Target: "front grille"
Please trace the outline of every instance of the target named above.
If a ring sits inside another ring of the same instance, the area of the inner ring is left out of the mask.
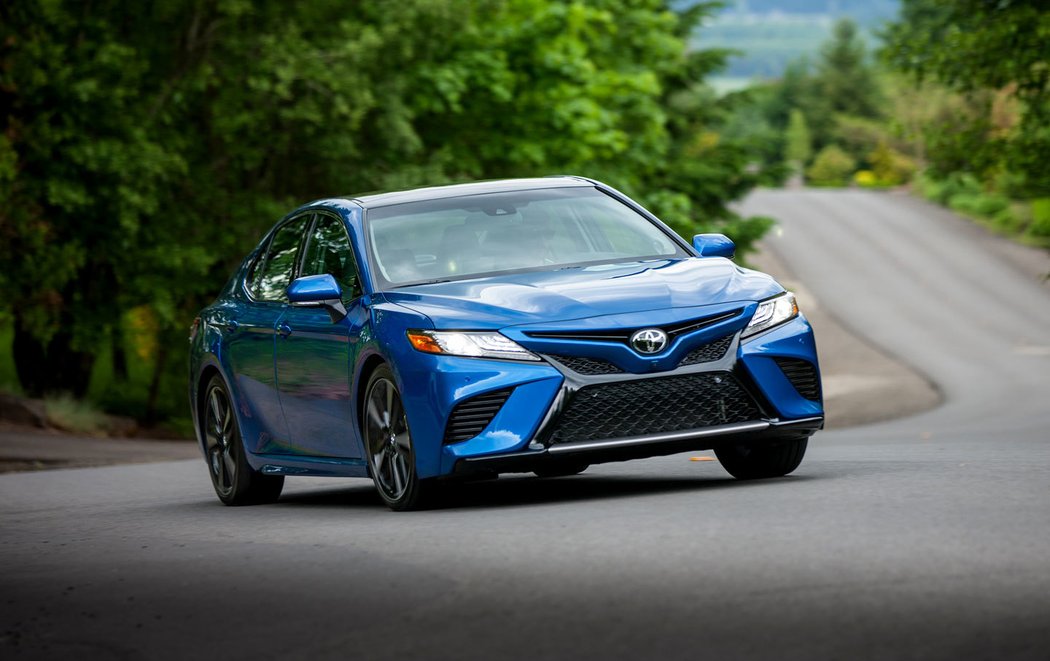
[[[680,361],[679,366],[685,366],[704,363],[719,360],[725,355],[732,343],[734,335],[728,335],[722,338],[696,348],[691,351]]]
[[[588,386],[579,390],[559,419],[551,440],[555,444],[636,436],[701,428],[716,425],[756,420],[761,416],[757,405],[731,373],[725,372],[709,372],[698,374],[647,379]]]
[[[819,401],[821,396],[821,386],[819,377],[815,366],[807,360],[792,358],[774,358],[775,361],[801,396],[808,400]]]
[[[444,437],[444,444],[457,443],[475,437],[483,431],[491,422],[509,397],[513,389],[503,389],[479,395],[461,402],[454,407],[447,424]]]
[[[611,363],[601,359],[578,356],[568,356],[552,354],[549,357],[555,360],[574,372],[585,375],[602,375],[623,373],[623,370]]]

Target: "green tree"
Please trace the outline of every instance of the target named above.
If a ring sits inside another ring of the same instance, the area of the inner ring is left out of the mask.
[[[1010,2],[987,2],[983,0],[958,0],[949,4],[935,0],[903,0],[900,19],[885,30],[883,56],[891,66],[922,81],[933,80],[963,94],[968,107],[953,116],[955,131],[940,131],[927,143],[930,161],[937,161],[941,152],[960,155],[969,153],[974,165],[957,164],[961,171],[971,171],[988,180],[1003,168],[1024,178],[1019,190],[1033,196],[1050,194],[1050,116],[1050,11],[1042,0],[1014,0]],[[1010,131],[997,130],[989,95],[996,89],[1020,101],[1020,122]]]
[[[801,110],[792,110],[785,137],[786,141],[785,154],[787,160],[798,172],[803,169],[812,155],[812,141],[805,117]]]
[[[864,43],[858,32],[857,25],[848,19],[841,19],[835,23],[830,40],[823,45],[816,73],[817,90],[826,99],[834,113],[860,117],[880,117],[883,113],[882,108],[884,103],[874,68],[868,60]]]
[[[317,197],[471,179],[573,172],[595,176],[638,196],[683,234],[724,228],[746,249],[768,225],[768,220],[739,218],[726,205],[756,183],[747,149],[720,134],[726,114],[702,83],[704,77],[724,60],[724,53],[686,49],[687,37],[712,8],[705,2],[679,13],[660,0],[403,0],[394,11],[382,0],[331,0],[292,4],[270,0],[170,0],[163,2],[31,0],[0,5],[0,106],[6,109],[0,143],[0,286],[15,326],[16,366],[26,392],[84,391],[98,348],[116,333],[127,310],[148,308],[160,328],[150,389],[154,403],[165,378],[181,391],[181,350],[189,320],[266,228],[295,204]]]

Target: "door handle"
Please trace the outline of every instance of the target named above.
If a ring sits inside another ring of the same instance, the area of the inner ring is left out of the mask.
[[[292,328],[286,323],[282,322],[277,329],[278,334],[283,338],[287,338],[292,332]]]

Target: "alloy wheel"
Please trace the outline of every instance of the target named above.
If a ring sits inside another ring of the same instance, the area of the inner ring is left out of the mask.
[[[402,402],[395,386],[389,379],[381,378],[374,381],[368,394],[366,408],[365,430],[370,466],[376,483],[388,501],[399,501],[409,488],[412,475],[412,455],[411,440],[407,420]]]
[[[206,454],[213,481],[218,492],[223,496],[232,494],[236,483],[237,463],[233,448],[236,441],[235,434],[234,415],[227,395],[220,386],[215,385],[208,392],[205,424]]]

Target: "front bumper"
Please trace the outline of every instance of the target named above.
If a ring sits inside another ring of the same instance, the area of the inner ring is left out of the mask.
[[[812,329],[802,316],[741,343],[738,328],[715,329],[697,342],[709,342],[731,337],[728,348],[720,359],[647,373],[583,374],[554,359],[545,364],[508,364],[504,362],[446,358],[451,363],[442,366],[446,378],[457,380],[461,397],[449,399],[444,421],[457,403],[498,388],[511,389],[509,398],[481,433],[465,441],[442,444],[437,475],[488,472],[530,471],[552,462],[571,460],[583,463],[598,463],[708,449],[719,444],[738,442],[761,443],[809,436],[823,426],[823,402],[802,396],[776,361],[787,359],[808,361],[818,370]],[[643,394],[654,391],[651,397],[614,409],[620,413],[606,416],[602,410],[576,421],[575,433],[565,433],[574,399],[598,392],[604,386],[618,387],[635,383]],[[724,382],[744,392],[752,406],[739,409],[722,401],[722,394],[711,396],[693,389],[688,380]],[[662,404],[677,398],[675,390],[659,392],[659,383],[686,382],[692,400],[677,408],[661,409]],[[500,364],[499,378],[467,379],[466,371]],[[709,402],[716,403],[706,414],[681,422]],[[608,420],[632,419],[635,425],[609,425]],[[694,425],[682,430],[691,419]]]
[[[806,438],[823,427],[823,415],[798,420],[782,421],[763,420],[714,426],[698,429],[640,436],[552,445],[541,449],[528,449],[522,452],[464,458],[456,463],[454,471],[456,475],[468,475],[473,473],[530,472],[562,461],[575,461],[588,464],[621,461],[709,449],[717,445],[745,441],[750,444],[773,443],[789,439]]]

